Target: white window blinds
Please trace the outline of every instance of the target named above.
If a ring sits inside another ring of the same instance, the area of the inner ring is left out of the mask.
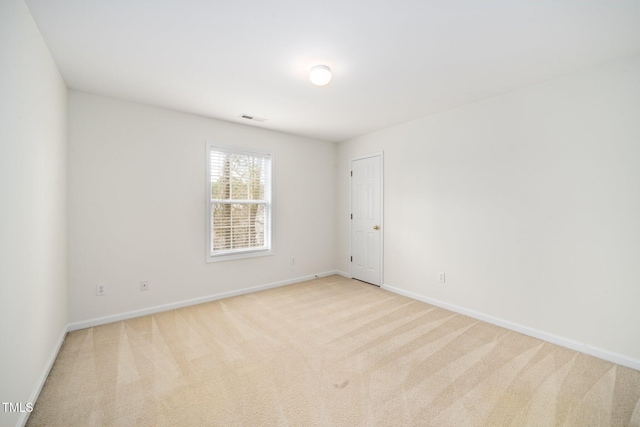
[[[270,251],[271,245],[271,155],[226,149],[209,145],[209,195],[208,210],[210,226],[209,245],[209,256],[213,257],[262,251]]]

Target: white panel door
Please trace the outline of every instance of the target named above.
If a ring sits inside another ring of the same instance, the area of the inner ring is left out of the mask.
[[[351,164],[351,207],[352,211],[351,228],[351,276],[356,279],[380,286],[382,281],[381,273],[382,257],[382,155],[376,155],[371,157],[353,160]]]

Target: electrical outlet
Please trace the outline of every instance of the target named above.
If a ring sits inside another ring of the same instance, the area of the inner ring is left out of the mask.
[[[149,282],[148,280],[144,280],[140,282],[140,291],[148,291],[149,289]]]
[[[102,296],[106,294],[106,284],[102,283],[96,285],[96,295],[98,296]]]
[[[438,275],[438,282],[441,283],[446,283],[446,279],[445,272],[439,272]]]
[[[290,259],[290,263],[291,265],[295,265],[296,263],[295,257],[291,257]]]

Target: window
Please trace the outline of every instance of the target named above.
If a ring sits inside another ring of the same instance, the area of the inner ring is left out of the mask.
[[[207,209],[208,239],[207,258],[208,262],[271,254],[271,169],[272,159],[270,154],[223,148],[207,143]]]

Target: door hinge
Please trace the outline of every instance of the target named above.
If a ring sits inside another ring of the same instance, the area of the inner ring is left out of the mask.
[[[351,263],[353,260],[353,256],[351,256],[350,259]]]
[[[353,214],[350,214],[350,219],[353,219]]]
[[[351,171],[350,174],[351,178],[353,175],[353,171]]]

